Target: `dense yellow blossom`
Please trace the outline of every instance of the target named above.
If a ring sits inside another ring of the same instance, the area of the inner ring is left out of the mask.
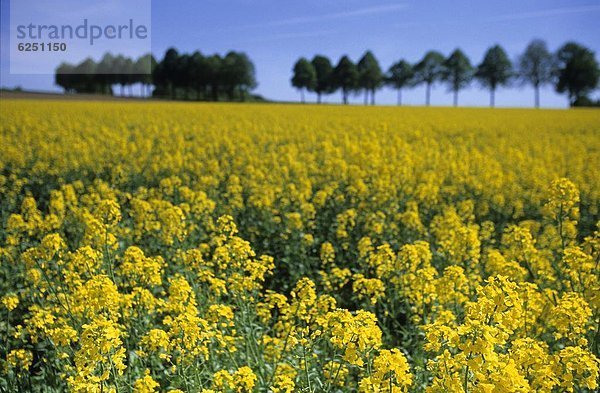
[[[552,111],[427,108],[360,108],[356,107],[139,102],[135,103],[3,100],[0,115],[0,286],[1,390],[15,391],[243,393],[440,392],[480,393],[536,392],[590,392],[598,390],[600,299],[600,119],[596,110]]]
[[[161,386],[149,375],[149,370],[145,370],[147,375],[135,381],[133,389],[133,393],[153,393],[157,391],[156,389]]]
[[[369,388],[383,392],[392,392],[394,387],[399,387],[401,391],[406,391],[408,387],[412,384],[412,378],[406,358],[399,349],[395,348],[391,350],[381,350],[377,356],[373,361],[373,372],[369,382],[373,385]],[[361,388],[368,384],[363,381],[360,385]]]
[[[6,295],[1,298],[0,301],[2,304],[6,309],[6,310],[11,311],[15,309],[18,305],[19,304],[19,300],[18,296],[14,295]]]
[[[27,372],[31,366],[33,357],[32,353],[26,350],[20,349],[16,349],[10,351],[7,356],[7,361],[8,367],[13,368]]]
[[[376,278],[366,278],[361,274],[356,274],[353,278],[353,290],[357,295],[359,299],[367,298],[373,304],[377,303],[378,299],[384,296],[385,286],[382,281]]]

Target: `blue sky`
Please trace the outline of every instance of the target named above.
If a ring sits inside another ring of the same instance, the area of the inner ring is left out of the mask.
[[[255,63],[259,85],[255,92],[268,98],[280,100],[299,100],[299,94],[290,86],[291,68],[298,57],[325,54],[335,62],[346,53],[355,61],[368,49],[372,50],[384,69],[401,57],[415,63],[427,50],[436,49],[447,55],[458,46],[476,63],[480,62],[486,49],[496,43],[502,45],[514,60],[532,38],[543,38],[553,51],[568,40],[576,41],[592,49],[600,58],[600,0],[495,1],[439,0],[406,1],[308,0],[297,1],[253,0],[180,0],[176,1],[154,0],[152,4],[152,52],[159,58],[170,45],[185,53],[198,49],[207,54],[238,50],[246,52]],[[58,90],[51,75],[9,75],[8,41],[9,27],[9,0],[1,0],[2,48],[0,69],[2,86],[42,90]],[[529,86],[498,90],[496,97],[497,106],[531,106],[534,92]],[[488,93],[474,84],[460,95],[460,104],[476,106],[488,104]],[[542,107],[565,107],[568,99],[554,93],[550,86],[542,90]],[[452,97],[445,86],[437,85],[432,92],[432,105],[451,105]],[[424,102],[424,86],[405,91],[405,104],[420,105]],[[379,104],[394,104],[396,96],[394,90],[382,89],[376,97]],[[340,102],[339,93],[326,98],[328,102]],[[351,101],[362,102],[362,97],[356,96]],[[593,96],[600,96],[597,90]]]

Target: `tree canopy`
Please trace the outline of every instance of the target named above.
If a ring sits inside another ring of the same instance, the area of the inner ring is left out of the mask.
[[[536,108],[540,106],[539,92],[540,86],[552,82],[555,72],[555,62],[554,58],[548,49],[546,44],[543,40],[535,39],[527,47],[524,52],[519,58],[518,63],[518,76],[521,81],[532,85],[535,91],[534,104]]]
[[[314,91],[317,85],[317,75],[314,67],[312,63],[305,58],[300,58],[295,64],[293,70],[293,76],[291,80],[293,86],[299,89],[302,97],[300,101],[305,102],[304,91]]]
[[[475,76],[483,86],[490,90],[490,105],[492,108],[495,104],[495,92],[498,86],[507,86],[513,74],[512,64],[503,48],[497,44],[488,49],[484,56],[483,60],[478,67]]]
[[[316,74],[316,84],[314,90],[317,94],[317,102],[321,104],[321,99],[323,94],[331,93],[336,89],[332,80],[333,71],[333,67],[331,61],[327,57],[320,55],[316,55],[311,62],[315,70]]]
[[[431,90],[437,81],[443,81],[453,93],[454,106],[458,105],[458,93],[469,86],[474,78],[490,92],[490,106],[495,106],[495,93],[498,87],[510,85],[513,79],[534,88],[534,106],[540,107],[540,87],[552,83],[557,92],[566,94],[570,105],[586,105],[594,102],[589,96],[597,88],[600,77],[600,70],[593,51],[575,42],[567,42],[553,54],[542,39],[533,39],[516,59],[514,68],[505,50],[497,44],[487,50],[481,62],[475,68],[464,51],[456,49],[445,58],[443,54],[434,50],[429,51],[414,65],[403,59],[393,63],[384,74],[376,57],[369,49],[354,63],[348,55],[343,55],[334,67],[329,58],[323,55],[316,55],[310,60],[303,57],[294,62],[290,85],[300,90],[302,103],[307,92],[315,92],[319,104],[324,96],[341,90],[342,102],[347,105],[351,93],[364,92],[364,104],[375,104],[375,94],[383,85],[397,90],[398,104],[402,104],[402,90],[422,84],[426,85],[425,105],[431,103]],[[133,95],[133,86],[139,86],[139,96],[168,97],[172,99],[203,100],[209,101],[263,99],[250,93],[257,85],[255,66],[244,52],[230,51],[223,55],[217,54],[206,55],[198,50],[191,53],[181,53],[170,47],[159,62],[150,53],[135,59],[117,54],[106,53],[98,62],[89,57],[77,64],[62,63],[56,68],[55,83],[69,93],[115,94],[115,85],[122,96]]]
[[[568,42],[559,49],[556,55],[558,66],[558,80],[556,86],[556,91],[560,93],[567,93],[571,105],[576,105],[578,101],[583,99],[585,95],[597,87],[600,73],[598,64],[592,51],[574,42]]]
[[[355,64],[350,60],[348,56],[343,56],[333,71],[332,79],[334,87],[341,89],[342,93],[342,100],[344,104],[348,104],[348,96],[350,92],[358,87],[358,72]]]
[[[454,94],[454,106],[458,106],[458,92],[462,89],[469,85],[473,77],[474,69],[466,55],[459,49],[455,49],[448,58],[444,60],[441,78],[448,84],[450,89]]]
[[[431,87],[434,83],[442,78],[444,67],[444,57],[439,51],[428,51],[425,55],[414,67],[415,76],[414,77],[416,84],[425,83],[426,85],[426,105],[430,106],[430,93]]]
[[[56,70],[55,82],[67,92],[113,94],[113,85],[120,85],[120,95],[125,95],[125,88],[129,89],[129,95],[133,95],[132,86],[139,83],[141,96],[150,95],[150,86],[155,86],[151,95],[176,99],[220,100],[246,100],[249,92],[257,86],[254,64],[244,52],[229,51],[224,57],[216,55],[204,56],[200,51],[180,54],[175,48],[169,48],[161,61],[157,62],[150,53],[135,59],[119,55],[105,54],[98,63],[89,58],[76,65],[63,63]]]
[[[375,105],[375,91],[383,84],[383,73],[377,60],[371,51],[367,51],[359,61],[357,65],[358,79],[358,87],[364,90],[365,94],[365,106],[368,102],[368,95],[371,94],[371,104]]]
[[[504,49],[498,45],[490,46],[478,66],[474,66],[467,55],[458,47],[446,57],[438,51],[428,51],[421,60],[413,64],[403,59],[399,60],[392,64],[384,75],[375,55],[370,51],[365,52],[355,65],[347,55],[342,56],[335,68],[326,56],[316,54],[310,63],[304,58],[297,59],[293,69],[292,86],[301,89],[303,102],[305,91],[314,91],[317,95],[317,102],[320,103],[323,95],[341,90],[343,103],[348,103],[348,97],[351,92],[364,91],[364,104],[374,103],[375,92],[383,86],[397,90],[399,106],[402,102],[402,90],[421,84],[426,84],[426,105],[430,104],[431,89],[439,81],[443,81],[453,93],[453,104],[457,107],[459,92],[468,87],[475,78],[481,85],[490,90],[490,105],[495,106],[495,90],[501,86],[509,86],[513,79],[517,79],[523,84],[531,84],[535,90],[535,107],[539,106],[539,88],[546,84],[554,83],[557,91],[568,94],[570,105],[583,105],[594,102],[587,97],[597,86],[600,75],[594,53],[588,49],[576,43],[566,43],[555,55],[549,51],[544,41],[536,39],[529,43],[522,54],[517,57],[516,70]]]
[[[410,63],[404,60],[401,60],[391,65],[385,77],[385,83],[389,86],[398,90],[398,94],[397,102],[400,106],[402,103],[402,88],[408,87],[412,85],[414,76],[414,72],[413,68]]]

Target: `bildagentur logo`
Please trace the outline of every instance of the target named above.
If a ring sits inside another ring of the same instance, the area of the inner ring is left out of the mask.
[[[61,64],[97,63],[104,57],[109,55],[121,58],[137,59],[151,53],[151,0],[54,0],[50,2],[43,0],[10,0],[10,32],[9,36],[10,56],[10,74],[54,74]],[[104,67],[100,70],[89,67],[79,67],[73,72],[82,73],[121,73],[122,70],[112,67]],[[148,66],[144,73],[150,72]]]
[[[137,24],[132,18],[123,24],[109,24],[105,25],[95,24],[91,24],[87,19],[83,19],[82,23],[75,26],[68,24],[58,25],[54,25],[30,23],[26,25],[21,24],[16,26],[16,35],[17,39],[45,40],[53,40],[78,39],[87,40],[91,46],[99,40],[104,39],[109,40],[136,39],[143,40],[148,39],[149,28],[144,24]]]

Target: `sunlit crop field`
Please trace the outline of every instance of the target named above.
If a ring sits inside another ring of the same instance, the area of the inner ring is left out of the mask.
[[[3,100],[0,119],[0,285],[1,391],[145,392],[592,392],[598,388],[600,322],[600,112],[592,110],[512,110],[274,105]]]

